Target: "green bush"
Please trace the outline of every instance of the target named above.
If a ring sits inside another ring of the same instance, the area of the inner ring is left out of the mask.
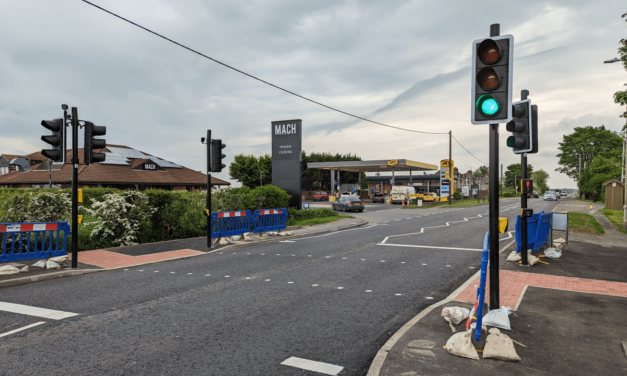
[[[328,209],[318,209],[306,210],[288,209],[288,215],[290,220],[294,219],[295,220],[307,219],[316,218],[333,217],[338,215],[338,213],[332,210]]]
[[[278,187],[271,185],[257,187],[245,196],[247,196],[246,204],[252,206],[247,210],[268,209],[287,208],[291,196],[284,190]],[[258,204],[262,202],[261,206]]]
[[[460,200],[462,199],[462,195],[459,191],[455,191],[453,195],[453,199],[456,200]]]

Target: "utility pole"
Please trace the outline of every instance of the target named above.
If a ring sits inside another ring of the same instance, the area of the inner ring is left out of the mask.
[[[448,199],[449,207],[452,203],[453,196],[454,178],[454,173],[452,161],[452,130],[450,130],[449,133],[449,187],[449,195]]]

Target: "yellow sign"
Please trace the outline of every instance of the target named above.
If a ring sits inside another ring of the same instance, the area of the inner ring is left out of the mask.
[[[398,160],[389,160],[387,164],[390,166],[394,166],[398,164]]]
[[[499,218],[499,232],[502,233],[506,233],[508,229],[508,218]]]
[[[78,202],[81,203],[83,202],[83,191],[82,189],[78,189]]]

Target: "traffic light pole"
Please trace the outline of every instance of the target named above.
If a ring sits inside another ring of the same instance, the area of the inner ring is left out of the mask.
[[[499,123],[490,125],[489,138],[490,145],[489,160],[489,230],[490,236],[489,238],[490,244],[489,258],[490,268],[489,276],[490,280],[490,309],[498,309],[500,306],[499,273],[499,228],[498,224],[499,208],[498,183],[499,151],[498,136]],[[500,35],[500,24],[492,24],[490,27],[490,37],[495,37]]]
[[[523,209],[527,209],[527,193],[523,191],[525,191],[523,184],[524,180],[527,179],[527,153],[521,153],[521,180],[522,178],[521,187],[521,258],[521,262],[522,266],[528,266],[527,240],[528,238],[528,228],[527,223],[528,221],[526,216],[522,215]],[[526,100],[530,92],[526,90],[521,90],[521,100]]]
[[[211,232],[212,228],[211,213],[212,213],[211,209],[211,149],[210,151],[211,143],[211,130],[207,130],[206,145],[207,143],[207,198],[206,209],[208,210],[207,223],[207,243],[206,248],[209,249],[211,248]]]
[[[450,129],[449,134],[449,194],[448,201],[449,207],[452,203],[453,197],[453,186],[454,172],[452,164],[452,132]]]
[[[78,163],[79,165],[78,156],[78,129],[79,127],[77,111],[77,107],[72,107],[71,123],[72,127],[72,209],[72,268],[77,268],[78,250]]]

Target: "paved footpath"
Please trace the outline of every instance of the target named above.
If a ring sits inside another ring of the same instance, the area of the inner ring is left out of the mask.
[[[627,375],[627,332],[624,322],[627,298],[627,248],[608,245],[605,235],[577,235],[575,242],[571,233],[568,248],[559,260],[541,259],[547,263],[527,268],[505,260],[515,246],[514,242],[500,252],[500,305],[512,308],[516,313],[509,316],[513,331],[506,334],[528,347],[515,346],[522,362],[505,362],[489,359],[471,360],[454,356],[448,353],[444,346],[452,334],[448,325],[441,317],[441,308],[456,306],[470,308],[474,305],[479,278],[478,273],[468,280],[447,298],[431,306],[413,318],[382,347],[368,372],[368,376],[389,375],[401,375],[405,376],[462,374],[467,375],[567,375],[589,375],[594,374]],[[597,210],[587,204],[572,200],[555,208],[555,211],[576,210]],[[474,346],[479,350],[485,345],[485,334]],[[618,241],[627,246],[627,235]],[[456,329],[464,330],[461,323]]]

